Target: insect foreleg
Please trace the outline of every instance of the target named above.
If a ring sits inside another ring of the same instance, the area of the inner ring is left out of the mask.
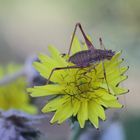
[[[48,84],[52,75],[54,72],[54,71],[68,69],[73,69],[78,68],[82,68],[84,67],[74,65],[74,66],[61,67],[59,67],[53,68],[49,76],[46,84]]]

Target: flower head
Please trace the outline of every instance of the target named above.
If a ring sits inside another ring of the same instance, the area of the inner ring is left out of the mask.
[[[29,95],[25,92],[26,86],[25,78],[21,77],[17,79],[16,80],[6,84],[2,85],[0,85],[0,109],[5,110],[5,111],[11,109],[15,109],[25,111],[23,112],[33,113],[33,114],[37,112],[37,111],[36,107],[32,105],[28,102],[30,102]],[[4,68],[2,67],[0,67],[0,79],[3,79],[3,77],[9,74],[12,74],[16,72],[20,67],[16,65],[11,64]]]
[[[96,64],[92,64],[96,66],[89,71],[90,67],[73,69],[63,69],[57,70],[52,74],[51,81],[55,83],[43,86],[36,86],[27,90],[31,92],[31,96],[35,97],[42,96],[51,96],[55,97],[48,101],[44,108],[41,110],[45,113],[55,111],[55,113],[51,121],[51,123],[57,122],[60,123],[73,116],[76,117],[82,129],[84,126],[86,121],[89,120],[97,129],[99,125],[99,118],[105,120],[106,118],[104,108],[121,108],[122,106],[118,101],[116,95],[119,95],[128,92],[128,90],[123,88],[119,88],[119,83],[127,78],[127,77],[123,75],[127,70],[127,67],[119,67],[123,60],[119,58],[121,54],[120,52],[115,54],[111,60],[104,61],[105,70],[106,74],[106,81],[104,75],[104,70],[101,62]],[[43,77],[48,78],[53,68],[62,67],[73,66],[74,64],[68,62],[67,60],[70,56],[63,57],[55,47],[49,46],[49,50],[51,54],[51,57],[40,53],[39,58],[40,62],[34,62],[34,66],[40,73]],[[80,51],[84,49],[87,49],[85,45],[82,49],[82,47],[79,42],[79,41],[75,36],[74,42],[72,48],[72,54]],[[108,87],[107,85],[108,82]]]

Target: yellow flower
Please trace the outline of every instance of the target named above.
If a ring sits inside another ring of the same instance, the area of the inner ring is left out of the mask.
[[[37,112],[37,108],[29,103],[30,102],[28,94],[25,92],[26,86],[25,78],[18,78],[18,79],[7,84],[3,85],[0,86],[0,109],[5,110],[5,111],[11,109],[15,109],[23,111],[29,113],[33,114]],[[8,74],[12,74],[13,73],[19,69],[19,66],[11,64],[6,67],[7,68],[0,67],[0,79],[1,79]]]
[[[128,90],[123,88],[118,87],[119,83],[127,78],[127,77],[123,75],[128,68],[126,67],[119,67],[123,60],[119,58],[122,53],[118,53],[110,60],[104,62],[108,85],[110,92],[109,94],[108,89],[106,82],[104,78],[104,74],[102,63],[96,64],[96,70],[94,69],[88,72],[89,68],[68,69],[55,71],[50,79],[55,83],[43,86],[36,86],[33,88],[29,88],[28,91],[31,92],[31,96],[35,97],[42,96],[52,96],[53,98],[47,101],[47,103],[42,110],[44,113],[56,111],[50,123],[58,122],[59,124],[63,122],[68,118],[75,116],[79,123],[82,129],[88,119],[97,129],[99,125],[99,118],[105,120],[106,118],[104,108],[121,108],[122,106],[118,101],[116,95],[122,94],[128,92]],[[51,52],[51,57],[40,53],[39,58],[40,62],[34,62],[34,66],[40,73],[43,77],[48,78],[53,68],[60,67],[65,67],[75,65],[67,62],[67,57],[62,57],[58,50],[51,46],[50,45],[49,50],[50,54]],[[72,48],[72,54],[87,48],[81,46],[78,39],[75,36],[74,42]]]

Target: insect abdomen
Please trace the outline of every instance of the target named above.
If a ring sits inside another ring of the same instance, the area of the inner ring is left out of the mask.
[[[96,62],[98,61],[105,60],[105,59],[110,60],[113,56],[113,55],[116,53],[111,50],[106,50],[96,49],[94,53],[93,52],[91,57],[93,57],[91,59]]]
[[[69,62],[71,62],[77,65],[83,66],[88,65],[89,65],[89,62],[91,58],[91,51],[89,50],[84,50],[86,51],[81,51],[73,55],[69,58]]]

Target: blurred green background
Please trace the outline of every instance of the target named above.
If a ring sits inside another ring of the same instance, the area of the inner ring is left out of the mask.
[[[122,86],[126,87],[131,90],[127,95],[123,95],[121,101],[127,108],[121,113],[124,114],[129,113],[131,119],[127,118],[125,120],[127,134],[129,134],[127,139],[139,140],[140,138],[139,134],[140,124],[140,92],[139,94],[140,88],[140,23],[140,0],[72,0],[6,0],[0,0],[0,64],[6,64],[12,61],[13,62],[24,63],[25,60],[30,56],[37,53],[42,52],[48,53],[47,48],[48,44],[53,44],[63,53],[67,52],[69,47],[71,35],[75,26],[76,22],[80,22],[83,26],[86,32],[91,35],[94,45],[99,48],[99,37],[102,37],[104,43],[106,48],[110,48],[117,51],[123,50],[123,56],[125,59],[125,65],[131,66],[128,72],[129,78]],[[77,34],[81,37],[80,33]],[[50,130],[54,129],[52,127]],[[61,133],[61,131],[57,133]]]

